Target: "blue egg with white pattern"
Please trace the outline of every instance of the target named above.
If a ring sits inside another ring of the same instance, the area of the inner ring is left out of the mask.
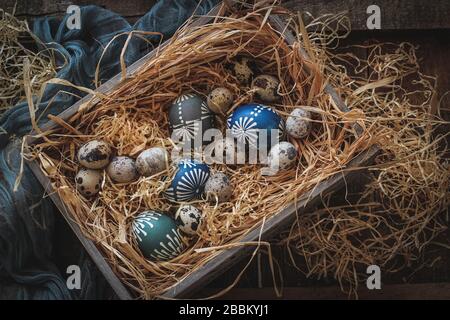
[[[210,175],[210,170],[208,164],[193,160],[180,160],[177,165],[177,170],[168,189],[164,192],[167,199],[173,202],[186,202],[200,198],[204,190],[205,185]]]
[[[135,219],[132,224],[132,228],[133,234],[137,242],[139,249],[146,258],[153,261],[166,261],[174,258],[181,254],[184,248],[184,244],[182,238],[179,227],[174,219],[164,213],[153,210],[141,212]]]
[[[252,103],[238,106],[227,120],[227,126],[231,131],[231,135],[236,138],[238,143],[242,143],[250,147],[259,149],[263,147],[263,141],[266,140],[267,144],[267,150],[269,150],[272,143],[272,130],[277,130],[276,132],[278,141],[282,141],[284,139],[285,127],[285,122],[272,108],[256,103]],[[259,134],[264,134],[266,139],[260,139]]]

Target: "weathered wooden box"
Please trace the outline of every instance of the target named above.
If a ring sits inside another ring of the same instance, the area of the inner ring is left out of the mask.
[[[362,167],[371,161],[378,151],[375,146],[356,156],[347,166],[355,170],[345,170],[324,181],[311,191],[300,197],[296,203],[292,203],[279,213],[266,220],[264,224],[258,224],[240,241],[245,242],[263,240],[268,240],[291,224],[296,219],[296,215],[320,202],[321,197],[342,187],[354,176],[358,174],[358,168]],[[99,269],[104,275],[120,299],[132,299],[133,296],[115,273],[93,241],[86,238],[78,226],[71,217],[71,213],[58,195],[52,188],[51,183],[41,170],[39,163],[35,160],[27,163],[46,190]],[[236,246],[230,249],[223,250],[214,258],[182,280],[162,296],[166,298],[180,298],[189,297],[192,293],[223,273],[254,249],[248,246]],[[271,15],[268,19],[271,26],[283,35],[289,46],[297,40],[288,30],[283,20],[279,16]],[[81,107],[96,98],[92,95],[87,95],[58,116],[60,119],[67,120],[77,113]],[[121,74],[113,78],[98,88],[99,93],[107,93],[121,85]],[[219,5],[206,16],[197,18],[191,25],[196,26],[211,23],[220,10]],[[348,111],[346,106],[331,86],[327,85],[324,90],[342,111]],[[126,70],[129,76],[138,70],[145,62],[154,57],[156,53],[155,49]],[[57,123],[50,121],[40,129],[46,131],[58,127]],[[36,143],[36,138],[31,138],[27,141],[29,145]],[[306,56],[301,48],[301,55]]]

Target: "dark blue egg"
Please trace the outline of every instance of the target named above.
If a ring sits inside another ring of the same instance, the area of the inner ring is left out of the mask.
[[[210,170],[208,165],[197,161],[187,160],[181,160],[177,166],[177,170],[169,187],[165,192],[166,198],[173,202],[187,202],[200,197],[204,190],[205,185],[210,175]]]
[[[227,122],[228,129],[230,129],[232,136],[236,138],[238,142],[254,148],[258,148],[262,147],[259,142],[258,134],[259,130],[263,130],[262,132],[266,134],[268,151],[270,149],[271,141],[271,129],[278,129],[278,140],[281,141],[284,137],[285,125],[284,121],[272,108],[256,103],[251,103],[249,104],[241,105],[228,117]]]

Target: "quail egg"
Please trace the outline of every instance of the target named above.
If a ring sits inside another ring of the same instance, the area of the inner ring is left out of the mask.
[[[102,175],[101,171],[97,170],[81,168],[75,178],[76,185],[76,189],[83,195],[88,197],[92,196],[96,194],[100,191],[100,187],[102,183]]]
[[[310,111],[299,108],[297,108],[292,111],[287,119],[286,124],[286,132],[291,136],[295,138],[306,138],[311,130],[312,124],[311,120],[312,116]]]
[[[99,140],[92,140],[81,146],[78,152],[78,160],[81,165],[87,168],[92,169],[100,169],[105,167],[108,165],[111,155],[111,149],[109,145],[105,141]]]
[[[269,168],[276,171],[279,169],[287,169],[291,167],[295,164],[297,155],[297,150],[294,145],[289,142],[282,141],[272,147],[268,155],[268,159],[267,160]]]
[[[265,102],[273,102],[279,99],[278,90],[280,83],[278,79],[270,75],[260,75],[253,79],[252,83],[252,87],[257,97]]]
[[[210,92],[207,98],[207,102],[209,109],[215,113],[220,114],[224,114],[228,111],[231,106],[233,102],[233,93],[228,89],[223,87],[219,87]]]
[[[194,206],[190,205],[181,205],[175,215],[175,219],[178,224],[181,231],[189,235],[193,235],[197,234],[197,232],[202,222],[202,212]]]
[[[136,166],[137,170],[141,175],[146,176],[152,176],[165,170],[167,165],[168,157],[168,153],[164,148],[160,147],[155,147],[142,151],[136,160]]]
[[[227,175],[222,172],[217,172],[210,176],[210,177],[206,183],[205,188],[205,192],[207,196],[210,200],[214,202],[217,195],[218,202],[225,202],[230,200],[232,196],[232,189],[230,181]]]
[[[230,62],[226,64],[226,69],[228,69],[231,73],[241,84],[246,85],[250,85],[252,78],[257,74],[257,69],[256,65],[253,61],[246,57],[239,56]]]
[[[132,158],[125,156],[117,156],[112,159],[106,170],[107,173],[112,180],[119,183],[126,183],[135,180],[137,176],[137,172],[135,162]]]

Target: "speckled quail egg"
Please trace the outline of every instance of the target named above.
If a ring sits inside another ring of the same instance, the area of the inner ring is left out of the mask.
[[[311,130],[312,124],[311,120],[312,116],[310,111],[299,108],[297,108],[292,111],[287,119],[286,124],[286,132],[291,136],[295,138],[306,138]]]
[[[282,141],[272,147],[269,153],[267,161],[270,169],[276,171],[279,169],[283,170],[291,167],[295,164],[297,156],[297,150],[294,145],[289,142]]]
[[[207,102],[209,109],[215,113],[220,114],[225,114],[229,109],[233,103],[233,93],[228,89],[223,87],[219,87],[210,92],[207,98]]]
[[[247,57],[242,56],[238,56],[230,62],[225,66],[230,72],[241,84],[246,85],[250,85],[252,78],[256,75],[257,71],[257,67],[253,60]]]
[[[136,166],[137,170],[141,175],[146,176],[152,176],[163,171],[167,168],[168,157],[168,153],[164,148],[160,147],[154,147],[145,150],[139,154],[136,160]]]
[[[273,102],[279,99],[278,89],[280,85],[279,80],[273,76],[269,75],[259,75],[253,79],[252,84],[252,89],[254,90],[256,97],[257,97],[265,102]]]
[[[175,215],[175,219],[178,224],[181,231],[189,235],[193,235],[197,234],[197,232],[202,222],[202,212],[194,206],[190,205],[181,205]]]
[[[102,182],[102,172],[98,170],[89,169],[81,168],[75,178],[76,185],[76,189],[83,195],[89,197],[99,193]]]
[[[100,169],[106,167],[109,163],[111,155],[111,148],[107,142],[100,140],[92,140],[81,146],[78,152],[78,160],[81,165],[87,168],[92,169]]]
[[[120,183],[125,183],[130,182],[136,179],[138,174],[136,168],[135,162],[132,158],[125,156],[117,156],[112,159],[106,170],[109,177],[114,181]]]
[[[225,173],[221,172],[217,172],[212,174],[208,180],[205,186],[205,192],[207,196],[210,200],[214,202],[217,196],[218,202],[225,202],[230,200],[232,196],[232,190],[231,183],[228,177]]]

